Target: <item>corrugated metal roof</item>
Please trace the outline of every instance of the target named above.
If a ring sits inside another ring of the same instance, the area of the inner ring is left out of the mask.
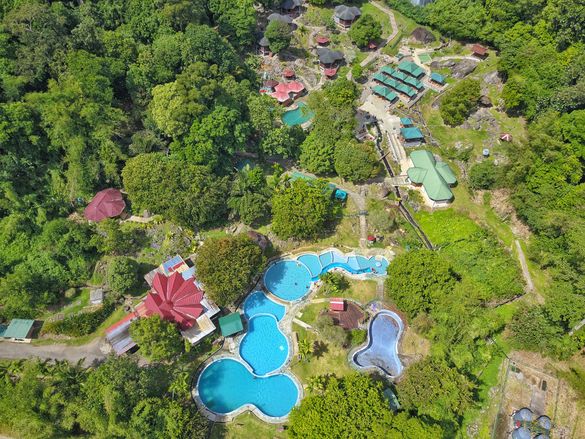
[[[34,324],[34,320],[28,319],[13,319],[8,326],[4,332],[3,337],[6,338],[24,339],[28,338],[30,332]]]
[[[446,164],[438,166],[444,171],[440,172],[437,168],[437,163],[431,152],[426,150],[421,150],[417,151],[413,151],[410,156],[414,166],[407,170],[407,174],[411,180],[416,183],[421,183],[430,199],[434,201],[445,201],[453,199],[453,194],[448,184],[453,184],[456,180],[452,183],[447,183],[443,177],[443,174],[446,174],[445,168]],[[424,176],[422,170],[426,171]],[[455,178],[454,173],[452,178]]]

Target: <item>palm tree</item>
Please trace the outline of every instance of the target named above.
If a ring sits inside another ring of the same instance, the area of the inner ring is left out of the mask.
[[[299,341],[298,345],[299,353],[299,357],[303,360],[307,361],[312,352],[311,344],[307,339],[303,339]]]

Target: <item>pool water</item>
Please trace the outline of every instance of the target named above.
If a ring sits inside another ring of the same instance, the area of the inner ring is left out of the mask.
[[[293,260],[282,260],[270,266],[264,276],[264,282],[269,291],[278,297],[284,300],[291,301],[298,300],[308,293],[311,285],[312,277],[308,268],[300,262]]]
[[[253,316],[249,321],[248,326],[248,331],[241,341],[239,349],[241,357],[249,364],[256,375],[265,375],[278,369],[284,365],[289,353],[288,341],[278,327],[276,318],[272,315],[264,314]]]
[[[298,389],[293,380],[287,374],[279,374],[264,378],[255,376],[239,361],[231,359],[222,359],[214,362],[204,369],[198,381],[199,395],[204,404],[211,410],[217,413],[224,414],[229,413],[247,404],[252,404],[268,416],[277,417],[286,416],[292,409],[298,400]]]
[[[279,321],[284,317],[285,311],[285,306],[279,304],[271,300],[261,291],[255,291],[246,298],[243,307],[244,315],[249,320],[254,316],[258,314],[271,314]]]
[[[292,126],[301,125],[310,120],[314,117],[314,112],[308,109],[308,107],[303,102],[299,102],[297,108],[293,110],[286,111],[282,116],[282,122],[288,126]]]
[[[360,255],[346,255],[338,251],[331,250],[319,255],[311,253],[307,253],[299,256],[294,260],[280,260],[269,267],[264,277],[265,286],[269,291],[281,299],[288,301],[299,300],[309,292],[312,282],[319,280],[319,276],[335,268],[340,268],[351,274],[368,274],[382,276],[387,274],[388,261],[382,257],[378,258],[374,257],[367,258]]]
[[[390,311],[383,310],[376,314],[370,323],[368,335],[368,342],[366,347],[356,352],[352,359],[357,366],[364,367],[374,367],[378,368],[391,377],[396,377],[401,374],[403,367],[398,355],[398,341],[403,328],[402,321],[398,315]]]

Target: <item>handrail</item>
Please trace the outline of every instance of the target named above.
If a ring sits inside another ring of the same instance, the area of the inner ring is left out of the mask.
[[[394,191],[398,201],[399,210],[408,223],[413,227],[418,236],[426,247],[432,251],[434,248],[430,240],[416,221],[403,203],[399,186],[394,185]],[[390,165],[380,145],[380,139],[383,137],[377,121],[375,121],[374,125],[377,131],[376,147],[386,170],[391,177],[395,177],[395,174]]]

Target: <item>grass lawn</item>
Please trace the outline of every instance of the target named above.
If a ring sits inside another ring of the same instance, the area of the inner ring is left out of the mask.
[[[293,372],[305,385],[310,377],[315,376],[333,373],[337,376],[344,376],[354,371],[350,367],[347,360],[348,350],[333,345],[325,340],[321,340],[316,334],[305,330],[296,324],[293,324],[293,330],[298,333],[299,340],[307,339],[312,343],[317,341],[323,344],[323,348],[321,353],[318,357],[314,355],[306,362],[294,362],[291,368]]]
[[[349,288],[341,294],[342,297],[356,300],[357,301],[364,305],[376,299],[377,297],[377,282],[374,280],[361,280],[346,278],[349,283]],[[326,297],[318,292],[315,297],[317,298]],[[303,313],[307,309],[303,308]]]
[[[71,299],[72,303],[68,306],[62,309],[62,313],[66,316],[78,313],[80,311],[89,304],[90,288],[82,288],[78,295],[77,295]]]
[[[267,439],[271,438],[282,439],[286,438],[286,432],[280,432],[281,425],[265,423],[251,413],[244,413],[235,418],[232,422],[226,423],[217,423],[212,426],[211,432],[208,437],[212,439],[235,439],[246,438]]]
[[[326,302],[324,303],[315,303],[306,305],[302,310],[302,315],[298,318],[309,325],[314,325],[319,314],[324,310],[328,308],[328,303]]]

